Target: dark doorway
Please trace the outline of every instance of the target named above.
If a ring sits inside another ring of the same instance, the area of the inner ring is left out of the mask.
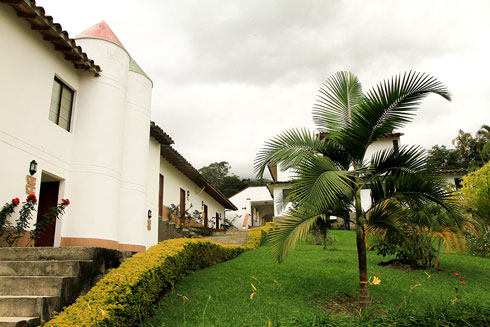
[[[220,216],[218,212],[216,212],[216,229],[219,229],[220,223],[219,216]]]
[[[204,223],[204,227],[208,228],[208,209],[207,205],[204,204],[203,207],[203,214],[204,220],[203,218]]]
[[[183,223],[183,220],[185,213],[186,200],[185,199],[186,195],[185,190],[181,189],[180,190],[180,201],[179,218],[180,219],[179,223]]]
[[[42,182],[41,180],[41,185],[40,189],[37,219],[37,223],[39,224],[45,219],[44,215],[48,213],[52,208],[57,206],[58,202],[59,185],[59,181],[50,181]],[[52,247],[54,244],[56,221],[50,223],[46,228],[39,238],[35,243],[35,247]]]
[[[159,188],[158,207],[158,212],[159,218],[162,217],[163,217],[163,204],[164,186],[164,176],[160,174],[159,177]]]

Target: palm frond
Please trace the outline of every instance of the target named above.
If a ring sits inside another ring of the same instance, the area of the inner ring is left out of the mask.
[[[443,179],[441,177],[428,174],[424,172],[406,172],[400,171],[395,174],[378,178],[370,184],[372,204],[374,206],[391,198],[396,198],[397,201],[405,203],[410,206],[422,206],[426,203],[432,203],[440,205],[445,210],[454,217],[460,216],[460,210],[454,193],[448,191],[445,186]]]
[[[287,217],[281,218],[278,222],[278,229],[271,231],[267,237],[267,243],[270,247],[271,253],[277,262],[282,262],[287,255],[287,253],[295,247],[296,243],[304,238],[314,226],[318,218],[325,218],[321,210],[317,210],[310,206],[304,206],[299,208],[293,209],[289,212]]]
[[[426,161],[423,155],[425,151],[424,149],[418,146],[402,146],[397,152],[392,148],[383,149],[373,154],[370,162],[369,171],[369,177],[365,179],[365,184],[369,184],[371,180],[389,174],[395,174],[399,172],[413,173],[426,171]]]
[[[296,170],[297,175],[293,182],[292,188],[293,200],[301,205],[307,203],[318,208],[333,207],[339,200],[347,198],[352,198],[352,189],[350,177],[353,171],[340,170],[334,162],[327,157],[319,156],[311,156],[302,161],[299,165]]]
[[[362,87],[357,77],[353,73],[343,71],[337,73],[326,80],[320,89],[317,101],[314,106],[312,116],[316,125],[326,132],[332,132],[337,131],[345,127],[348,123],[352,114],[362,97]]]
[[[423,98],[432,93],[437,94],[448,100],[451,100],[451,96],[447,88],[435,78],[427,74],[410,71],[401,75],[394,76],[390,80],[382,82],[368,92],[352,114],[352,121],[347,128],[342,130],[341,143],[348,149],[351,154],[361,161],[368,146],[375,141],[397,129],[402,127],[412,120]]]
[[[282,164],[284,168],[291,167],[302,161],[303,157],[318,152],[321,147],[321,140],[311,132],[306,129],[289,129],[266,142],[256,156],[254,164],[254,173],[261,179],[268,164]]]

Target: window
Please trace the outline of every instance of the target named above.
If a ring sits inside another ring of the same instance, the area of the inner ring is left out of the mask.
[[[57,78],[55,76],[52,92],[51,102],[49,116],[50,120],[66,130],[70,132],[70,127],[72,108],[73,101],[74,91],[72,90]]]

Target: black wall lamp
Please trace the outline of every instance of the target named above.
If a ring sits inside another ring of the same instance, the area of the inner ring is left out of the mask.
[[[29,171],[31,176],[34,175],[37,171],[37,165],[38,165],[36,161],[34,160],[33,159],[30,163],[29,167]]]
[[[149,209],[147,215],[148,215],[148,219],[151,219],[152,217],[152,211],[153,210]]]

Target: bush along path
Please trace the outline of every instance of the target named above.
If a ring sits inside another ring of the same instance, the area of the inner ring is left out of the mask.
[[[68,307],[44,326],[49,327],[88,326],[133,326],[141,324],[146,315],[150,312],[155,302],[179,280],[193,271],[231,259],[243,252],[245,248],[237,246],[224,246],[213,243],[207,240],[185,239],[172,239],[160,243],[141,253],[137,254],[123,262],[120,267],[111,271],[88,292],[85,296],[78,298],[74,304]]]

